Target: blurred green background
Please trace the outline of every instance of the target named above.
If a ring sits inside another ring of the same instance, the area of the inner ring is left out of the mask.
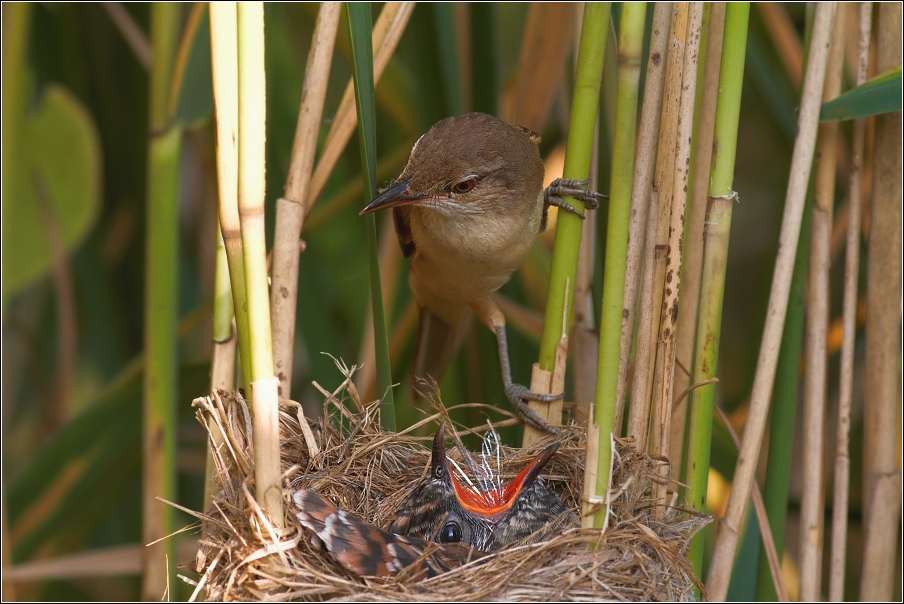
[[[87,549],[140,542],[141,375],[148,105],[148,73],[102,4],[33,4],[25,21],[11,19],[3,6],[4,80],[2,383],[4,562],[19,563]],[[723,321],[718,402],[742,424],[744,404],[752,382],[772,272],[795,126],[796,94],[757,10],[752,11],[734,186],[741,196],[734,212]],[[462,6],[418,4],[398,48],[377,88],[378,181],[384,185],[401,170],[412,143],[437,120],[465,109],[498,113],[518,78],[518,59],[529,6],[522,3]],[[189,403],[208,388],[216,197],[208,33],[205,15],[183,78],[178,113],[188,126],[183,147],[179,205],[179,304],[181,311],[179,365],[179,503],[193,509],[201,508],[205,436]],[[332,391],[343,379],[326,353],[352,364],[358,360],[368,301],[367,266],[357,137],[352,138],[301,235],[308,246],[301,257],[293,398],[317,414],[322,398],[310,384],[313,379]],[[272,235],[273,204],[283,191],[317,4],[267,4],[267,236]],[[446,405],[473,400],[505,406],[493,335],[478,326],[442,387]],[[19,599],[137,599],[138,576],[16,583]],[[542,309],[551,240],[545,240],[502,293],[529,308]],[[351,72],[347,27],[339,30],[321,134],[321,143]],[[563,142],[570,100],[570,76],[559,79],[543,134],[542,154],[547,155]],[[508,329],[515,382],[527,383],[539,347],[536,338],[512,326]],[[726,433],[717,426],[712,463],[726,477],[733,471],[735,454]],[[459,90],[449,88],[449,32],[472,58],[457,65]],[[404,267],[395,286],[399,294],[387,312],[391,333],[409,300]],[[832,276],[832,318],[840,317],[842,253],[835,253]],[[149,5],[131,4],[121,6],[144,33],[148,31]],[[830,357],[829,417],[837,400],[837,346]],[[393,369],[396,381],[406,383],[413,336]],[[605,127],[601,142],[599,191],[607,191],[608,154]],[[852,468],[860,468],[858,435],[860,401],[855,398]],[[64,276],[54,276],[53,246],[65,250]],[[852,515],[859,514],[859,474],[852,473]],[[786,6],[800,33],[803,27],[803,5]],[[7,148],[7,137],[16,134],[17,147]],[[600,211],[600,233],[605,233],[605,209]],[[797,493],[792,477],[792,520]],[[597,274],[595,304],[599,305],[600,278]]]

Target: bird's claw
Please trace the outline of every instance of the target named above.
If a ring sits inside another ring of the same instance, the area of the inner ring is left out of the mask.
[[[604,199],[608,199],[608,196],[592,190],[587,190],[590,180],[578,180],[559,178],[551,183],[544,191],[544,200],[547,205],[552,205],[584,218],[584,213],[562,199],[561,196],[570,196],[584,203],[585,209],[595,209],[599,206],[599,202]]]
[[[516,409],[519,415],[524,422],[538,430],[550,433],[559,436],[563,435],[561,430],[549,424],[533,409],[527,404],[526,400],[535,400],[541,402],[551,402],[562,398],[565,393],[553,394],[541,394],[533,392],[523,385],[512,383],[508,383],[505,388],[505,393]]]

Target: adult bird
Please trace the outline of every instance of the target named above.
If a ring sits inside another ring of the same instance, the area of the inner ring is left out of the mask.
[[[526,404],[528,399],[547,402],[560,398],[562,394],[538,394],[512,381],[504,316],[491,295],[504,284],[524,261],[540,233],[546,229],[548,208],[552,204],[584,217],[582,213],[559,197],[566,194],[584,202],[586,208],[593,209],[605,195],[585,190],[588,182],[558,179],[543,191],[544,166],[538,150],[539,136],[526,128],[511,125],[485,113],[469,113],[441,120],[416,142],[402,174],[363,209],[360,214],[391,208],[401,250],[411,262],[409,281],[420,311],[420,326],[415,358],[415,376],[440,379],[461,343],[469,309],[496,335],[505,393],[524,420],[538,429],[557,432]]]

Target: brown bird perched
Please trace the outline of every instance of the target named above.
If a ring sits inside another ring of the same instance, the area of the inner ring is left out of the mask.
[[[392,576],[413,565],[412,573],[434,576],[520,542],[539,540],[545,527],[562,528],[578,524],[576,517],[567,510],[557,495],[546,487],[539,475],[557,449],[558,443],[549,447],[520,472],[516,478],[498,489],[482,490],[462,486],[449,465],[443,440],[444,431],[441,425],[433,442],[430,474],[414,489],[385,530],[368,523],[335,506],[310,489],[296,492],[293,497],[301,524],[315,534],[317,539],[335,560],[347,569],[364,576]]]
[[[542,187],[544,168],[538,149],[539,135],[525,128],[511,125],[484,113],[470,113],[440,120],[415,143],[406,166],[398,179],[362,209],[361,214],[393,207],[394,224],[404,256],[412,260],[409,281],[420,310],[421,320],[415,359],[415,376],[440,378],[460,345],[469,308],[496,334],[505,393],[526,422],[540,429],[551,429],[527,404],[525,400],[552,401],[562,395],[536,394],[524,386],[512,383],[504,316],[490,295],[506,283],[525,259],[538,236],[546,228],[548,207],[552,204],[584,217],[582,213],[560,199],[561,194],[573,196],[594,209],[603,195],[586,189],[587,181],[556,180],[544,191]]]

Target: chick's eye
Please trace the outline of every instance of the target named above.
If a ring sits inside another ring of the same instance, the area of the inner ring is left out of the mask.
[[[476,184],[476,179],[471,179],[465,180],[458,183],[453,186],[453,191],[460,193],[464,193],[468,192],[472,190]]]
[[[441,543],[456,543],[461,542],[463,537],[461,528],[456,522],[447,522],[440,531],[439,537]]]

